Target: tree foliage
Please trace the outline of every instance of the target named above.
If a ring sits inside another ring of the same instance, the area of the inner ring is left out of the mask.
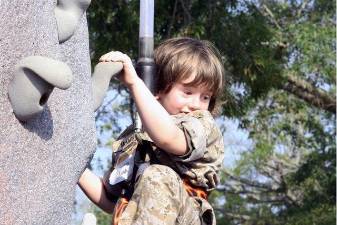
[[[251,149],[243,152],[234,169],[225,168],[222,172],[222,182],[217,191],[213,192],[211,200],[216,210],[219,224],[331,224],[335,221],[336,213],[335,205],[336,191],[335,185],[336,151],[335,137],[336,133],[335,121],[336,107],[336,76],[335,63],[336,45],[335,41],[336,27],[335,1],[319,0],[288,0],[282,1],[268,0],[243,1],[233,0],[204,1],[198,0],[182,0],[166,1],[155,1],[155,44],[167,38],[177,36],[188,36],[209,40],[215,44],[221,52],[226,70],[226,89],[223,95],[223,106],[222,115],[239,119],[241,127],[248,130],[254,144]],[[92,2],[88,12],[91,51],[93,65],[99,56],[112,49],[122,51],[136,59],[138,44],[138,13],[139,1],[127,0],[106,1],[98,0]],[[129,99],[120,109],[114,107],[113,116],[102,111],[97,118],[105,118],[103,123],[109,129],[116,129],[110,122],[131,108]],[[111,83],[112,87],[126,93],[115,83]]]

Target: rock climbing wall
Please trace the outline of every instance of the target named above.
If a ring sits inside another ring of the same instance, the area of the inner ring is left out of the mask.
[[[87,23],[84,15],[90,0],[0,0],[0,157],[0,224],[34,224],[38,225],[47,224],[70,224],[73,207],[75,186],[80,175],[94,151],[96,146],[96,139],[94,119]]]

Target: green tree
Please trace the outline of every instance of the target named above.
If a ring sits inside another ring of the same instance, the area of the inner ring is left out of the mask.
[[[269,22],[266,27],[274,34],[270,41],[263,43],[265,45],[274,45],[282,48],[282,52],[278,53],[278,57],[281,68],[279,72],[280,80],[275,80],[270,88],[265,89],[266,93],[256,98],[253,105],[242,119],[242,123],[250,132],[250,137],[256,143],[250,151],[244,152],[234,171],[224,171],[225,180],[223,187],[218,190],[226,194],[226,203],[219,208],[219,216],[234,223],[245,224],[316,224],[332,224],[335,220],[336,215],[335,202],[336,193],[335,184],[336,153],[335,136],[335,57],[335,21],[334,1],[288,1],[282,2],[260,1],[257,5],[256,1],[253,8],[260,12]],[[248,93],[253,93],[251,89]]]

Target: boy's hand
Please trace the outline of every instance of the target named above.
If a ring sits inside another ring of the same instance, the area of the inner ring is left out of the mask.
[[[123,52],[116,51],[112,51],[108,53],[107,53],[100,57],[99,61],[102,62],[122,62],[123,66],[123,71],[122,69],[121,75],[118,76],[118,79],[125,85],[129,88],[135,84],[136,82],[140,80],[133,66],[131,59],[127,55],[122,53]]]

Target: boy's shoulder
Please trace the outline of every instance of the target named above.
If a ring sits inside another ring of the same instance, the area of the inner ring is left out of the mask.
[[[181,113],[173,116],[173,118],[177,124],[186,123],[193,125],[198,126],[198,124],[202,125],[203,127],[210,128],[214,126],[216,126],[215,123],[215,121],[213,117],[209,111],[205,110],[195,110],[195,111],[188,113]]]
[[[196,135],[198,133],[202,133],[204,136],[204,138],[218,139],[222,136],[221,132],[216,123],[213,117],[209,111],[205,110],[198,110],[185,114],[178,114],[174,116],[174,119],[176,123],[179,127],[184,129],[188,131],[189,134],[193,136],[194,135],[198,136],[199,137],[201,135]]]

